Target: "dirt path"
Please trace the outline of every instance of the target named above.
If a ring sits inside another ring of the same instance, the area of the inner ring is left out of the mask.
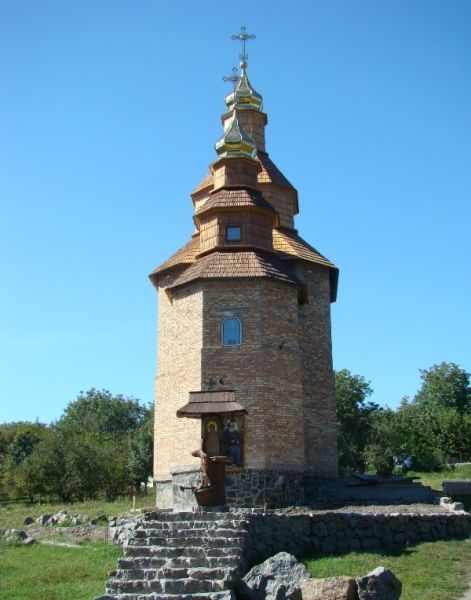
[[[467,591],[465,593],[463,596],[461,596],[459,600],[471,600],[471,578],[470,578]]]

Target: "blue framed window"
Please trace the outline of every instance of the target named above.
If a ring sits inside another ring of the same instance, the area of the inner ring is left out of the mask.
[[[233,317],[225,318],[222,324],[222,345],[226,346],[237,345],[241,345],[242,341],[242,326],[241,321],[237,318]]]
[[[242,239],[242,229],[240,225],[234,226],[230,225],[226,226],[226,241],[230,242],[241,241]]]

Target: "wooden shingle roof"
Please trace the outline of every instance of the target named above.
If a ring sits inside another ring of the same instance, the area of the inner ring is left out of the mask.
[[[331,268],[336,269],[335,265],[313,247],[300,237],[295,230],[287,229],[273,229],[273,246],[275,251],[280,259],[299,259],[323,265]],[[200,249],[200,244],[199,235],[196,235],[186,244],[175,253],[167,260],[156,268],[150,275],[151,278],[179,265],[189,265],[194,264]]]
[[[198,391],[189,393],[189,403],[184,406],[177,411],[177,417],[199,418],[204,415],[211,414],[221,414],[225,413],[240,414],[247,414],[247,410],[242,405],[236,401],[236,396],[234,390],[225,390],[223,391]]]
[[[185,264],[190,264],[194,262],[199,251],[200,244],[199,235],[196,235],[186,244],[182,247],[163,263],[156,268],[149,276],[150,278],[167,270],[178,265]]]
[[[204,189],[210,187],[212,187],[213,183],[213,176],[211,172],[206,175],[206,176],[200,183],[193,191],[192,194],[195,194]]]
[[[254,278],[259,277],[272,279],[296,285],[301,283],[293,272],[274,256],[260,251],[231,251],[215,251],[200,258],[185,270],[168,288],[174,288],[198,279],[245,278]]]
[[[258,183],[273,183],[285,186],[290,188],[295,189],[293,185],[289,181],[270,159],[268,154],[263,152],[258,152],[257,157],[261,164],[262,169],[258,175]]]
[[[273,229],[273,245],[280,258],[286,260],[294,260],[299,259],[304,260],[328,267],[329,268],[330,288],[330,296],[331,302],[335,302],[337,295],[339,271],[337,267],[319,252],[300,237],[295,230],[287,229]]]
[[[273,246],[276,251],[283,255],[282,258],[297,258],[324,265],[330,267],[336,268],[335,265],[299,236],[295,230],[284,228],[282,229],[273,229]]]
[[[233,188],[229,189],[225,188],[212,193],[206,202],[194,214],[199,215],[212,209],[217,208],[248,207],[256,207],[275,212],[272,206],[258,191],[244,188]]]
[[[258,175],[258,183],[272,183],[285,186],[295,190],[294,186],[288,180],[272,161],[267,153],[258,151],[256,158],[259,160],[262,168]],[[207,188],[211,188],[213,185],[213,176],[211,172],[206,175],[206,176],[193,191],[192,195],[197,193]]]

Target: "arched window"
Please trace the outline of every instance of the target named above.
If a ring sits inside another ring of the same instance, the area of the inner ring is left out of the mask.
[[[242,341],[242,326],[241,321],[237,318],[234,317],[224,318],[222,325],[222,345],[226,346],[231,345],[241,345]]]

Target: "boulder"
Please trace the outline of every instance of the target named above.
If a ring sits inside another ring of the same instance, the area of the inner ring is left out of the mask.
[[[34,523],[34,518],[30,516],[26,516],[23,522],[24,525],[28,525]]]
[[[241,597],[247,600],[301,600],[300,580],[301,581],[309,577],[309,573],[305,566],[299,562],[295,557],[285,552],[280,552],[254,568],[243,578],[239,590]]]
[[[51,516],[47,523],[49,525],[60,525],[65,521],[68,519],[68,514],[66,510],[63,510]]]
[[[74,525],[81,525],[86,523],[89,522],[89,517],[86,515],[80,514],[76,514],[71,517],[70,518],[71,523]]]
[[[358,600],[357,587],[355,580],[349,577],[331,577],[322,579],[311,578],[300,582],[300,587],[302,596],[302,600]]]
[[[128,545],[129,541],[133,538],[135,530],[138,528],[143,520],[143,515],[123,515],[125,516],[113,517],[108,517],[109,527],[109,540],[113,543],[121,545]]]
[[[95,525],[100,521],[104,521],[108,519],[104,513],[99,513],[94,517],[90,519],[90,523],[91,525]]]
[[[36,519],[36,523],[37,523],[42,526],[48,525],[47,524],[52,515],[48,514],[43,514]]]
[[[9,543],[19,543],[28,538],[27,533],[22,530],[13,529],[9,529],[5,531],[4,536],[5,541]]]
[[[402,589],[402,582],[389,570],[381,566],[364,576],[356,579],[359,600],[397,600],[400,598]]]
[[[22,545],[32,545],[36,543],[36,540],[34,538],[28,537],[22,541]]]

